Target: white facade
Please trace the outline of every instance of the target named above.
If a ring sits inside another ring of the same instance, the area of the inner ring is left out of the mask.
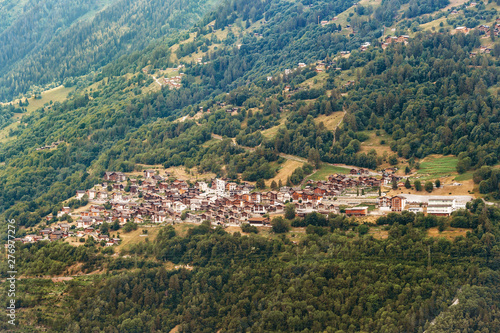
[[[225,196],[226,192],[225,189],[226,183],[227,182],[221,179],[216,179],[216,192],[218,196]]]
[[[427,213],[430,214],[439,214],[439,215],[443,214],[450,215],[453,211],[453,210],[452,206],[448,205],[429,205],[427,208]]]

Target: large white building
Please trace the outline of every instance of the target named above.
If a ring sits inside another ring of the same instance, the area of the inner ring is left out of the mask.
[[[216,190],[217,196],[223,197],[226,196],[226,181],[217,178],[216,181]]]

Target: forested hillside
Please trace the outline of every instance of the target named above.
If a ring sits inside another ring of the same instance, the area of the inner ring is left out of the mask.
[[[449,326],[461,331],[478,330],[497,331],[500,327],[498,273],[500,258],[495,238],[499,237],[499,209],[487,207],[480,199],[468,205],[471,211],[461,211],[450,218],[439,218],[410,213],[394,214],[378,220],[377,224],[389,224],[387,239],[376,239],[371,235],[363,235],[356,221],[340,215],[331,215],[320,223],[314,217],[294,220],[308,224],[307,233],[301,238],[284,234],[271,236],[232,234],[206,223],[189,229],[183,236],[172,226],[162,228],[155,239],[126,247],[118,256],[112,256],[113,250],[89,241],[78,247],[59,242],[22,245],[19,250],[23,257],[19,268],[27,275],[59,274],[70,267],[80,266],[84,273],[105,269],[108,274],[81,277],[64,283],[56,283],[31,277],[28,292],[22,294],[19,301],[23,309],[21,324],[36,331],[46,328],[58,332],[89,332],[97,329],[107,332],[170,332],[174,327],[181,332],[245,331],[288,332],[334,331],[359,332],[422,332],[425,328],[432,332],[448,332]],[[462,220],[467,226],[467,235],[451,239],[426,237],[426,229],[433,225],[432,221],[447,224]],[[20,281],[21,288],[28,288],[24,281]],[[51,295],[41,295],[51,289]],[[43,310],[52,305],[52,311]]]
[[[11,24],[0,31],[0,42],[3,46],[0,52],[0,101],[9,101],[14,97],[27,92],[35,86],[41,87],[55,81],[71,85],[74,77],[85,75],[103,66],[122,55],[145,48],[148,44],[180,29],[188,28],[200,18],[210,7],[213,2],[196,0],[187,2],[175,1],[143,0],[138,1],[118,0],[85,0],[71,1],[46,0],[42,1],[29,1],[25,4],[21,13],[9,10],[13,5],[9,1],[0,3],[0,10],[9,13]]]
[[[379,37],[382,22],[376,20],[376,10],[357,8],[356,34],[349,33],[341,24],[317,25],[317,18],[332,19],[352,5],[344,2],[320,2],[313,5],[271,1],[266,3],[225,3],[195,26],[191,35],[174,36],[160,44],[153,44],[143,51],[122,58],[105,67],[94,79],[93,91],[81,92],[71,100],[25,117],[21,121],[30,130],[17,129],[17,140],[0,147],[0,161],[5,162],[0,178],[3,187],[2,212],[16,203],[19,207],[9,212],[7,216],[20,217],[21,224],[34,224],[57,207],[58,203],[79,186],[86,187],[77,179],[87,179],[87,169],[95,163],[91,177],[99,177],[104,170],[115,169],[125,171],[134,169],[135,163],[161,163],[167,166],[183,165],[234,177],[242,173],[247,181],[273,177],[275,171],[268,163],[278,159],[277,153],[295,154],[303,157],[320,156],[327,162],[341,162],[374,169],[383,160],[376,152],[360,153],[360,142],[367,138],[356,131],[365,128],[381,128],[384,118],[368,109],[357,110],[354,106],[359,104],[355,91],[365,85],[357,84],[353,92],[345,95],[345,88],[337,81],[338,69],[354,72],[371,80],[391,72],[388,56],[417,49],[438,47],[430,41],[440,37],[424,34],[416,37],[412,45],[383,52],[378,48],[362,53],[353,52],[350,59],[332,59],[342,50],[355,49],[364,41]],[[157,89],[152,76],[141,72],[146,65],[152,73],[181,63],[186,65],[181,89]],[[241,107],[241,112],[235,117],[221,110],[204,116],[197,122],[203,125],[194,127],[194,122],[171,123],[177,116],[196,113],[199,106],[214,107],[221,101]],[[283,69],[294,67],[299,62],[326,61],[332,68],[314,89],[304,89],[301,85],[317,75],[311,67],[296,70],[285,76],[281,76]],[[319,115],[326,115],[349,108],[343,125],[335,132],[312,120]],[[211,133],[236,137],[241,145],[262,146],[255,152],[243,152],[223,142],[211,142]],[[472,35],[465,38],[451,36],[464,55],[477,39]],[[34,152],[35,148],[58,140],[66,142],[59,150],[47,152]],[[150,141],[143,138],[152,129],[149,125],[134,133],[139,127],[165,117],[154,126],[156,132],[173,133],[152,136]],[[395,135],[390,147],[408,158],[408,153],[400,147],[408,143]],[[411,75],[413,62],[396,62],[392,67]],[[286,120],[274,137],[263,136],[259,133]],[[184,60],[187,55],[202,52],[202,64]],[[282,92],[286,85],[302,91],[287,96]],[[407,108],[407,100],[398,100],[397,108]],[[421,53],[421,63],[425,63],[432,53]],[[28,187],[23,179],[39,179]],[[422,157],[433,151],[427,150],[413,156]],[[386,64],[373,72],[372,68],[382,62]],[[266,81],[265,75],[274,74],[274,80]],[[224,39],[216,36],[222,31],[227,31]],[[28,207],[21,202],[35,199]],[[369,86],[370,92],[374,94],[376,86]],[[249,155],[242,159],[237,154]],[[193,134],[200,139],[192,140]],[[207,24],[215,19],[213,26]],[[188,145],[180,144],[183,139]]]
[[[462,3],[453,8],[448,0],[283,1],[170,1],[150,0],[8,1],[0,3],[0,43],[0,101],[40,89],[44,84],[75,86],[66,100],[41,102],[39,110],[26,109],[28,101],[0,107],[0,219],[16,219],[19,236],[34,232],[38,226],[53,223],[64,204],[77,209],[89,200],[71,200],[77,190],[88,189],[101,182],[106,171],[137,172],[156,166],[181,170],[187,175],[208,173],[237,182],[271,183],[286,162],[298,162],[286,178],[286,186],[306,186],[306,177],[326,166],[334,171],[337,163],[374,170],[394,166],[416,172],[426,157],[447,155],[456,162],[455,176],[468,177],[480,194],[499,200],[500,115],[499,84],[500,44],[494,30],[491,37],[478,28],[462,34],[452,25],[464,23],[471,27],[496,22],[497,3]],[[204,222],[198,226],[138,227],[135,222],[100,224],[100,233],[130,241],[132,229],[142,241],[110,246],[105,242],[79,236],[72,244],[62,241],[16,244],[19,273],[19,318],[25,331],[90,332],[393,332],[499,332],[500,210],[491,202],[476,199],[447,218],[406,212],[374,217],[367,224],[341,214],[312,214],[272,219],[270,227],[243,226],[234,231]],[[10,329],[2,312],[0,330]],[[0,262],[0,275],[8,271],[6,261]],[[457,232],[446,239],[445,229]]]

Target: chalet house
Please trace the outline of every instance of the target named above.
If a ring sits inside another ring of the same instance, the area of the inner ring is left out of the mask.
[[[63,232],[59,230],[55,230],[57,231],[54,231],[48,235],[51,242],[52,241],[58,240],[63,238]]]
[[[70,214],[70,207],[64,207],[61,209],[62,210],[58,212],[57,217],[61,217],[67,214]]]
[[[400,212],[404,210],[405,208],[407,199],[405,197],[401,196],[396,196],[391,199],[391,210],[394,212]]]
[[[113,190],[122,191],[124,190],[124,186],[121,184],[113,184],[112,186]]]
[[[98,240],[101,241],[103,240],[107,242],[109,241],[109,237],[110,236],[101,234],[98,236]]]
[[[58,226],[58,228],[64,232],[68,232],[70,228],[70,225],[67,223],[59,223]]]
[[[87,190],[86,194],[87,194],[89,200],[91,200],[95,199],[96,195],[96,191],[92,189],[88,189],[90,190]]]
[[[378,198],[378,203],[379,207],[391,207],[392,199],[391,197],[386,196],[382,196]]]
[[[367,42],[366,42],[362,44],[360,48],[361,51],[366,51],[371,45],[371,43]]]
[[[46,237],[52,233],[52,230],[50,229],[44,229],[39,232],[41,236]]]
[[[346,215],[351,216],[366,216],[368,213],[368,207],[364,206],[365,207],[356,207],[346,208],[345,211]]]
[[[269,219],[264,217],[249,217],[248,220],[249,223],[252,224],[262,224],[264,225],[269,223]]]
[[[167,214],[165,212],[161,211],[161,212],[154,213],[152,216],[152,222],[155,223],[163,223],[165,222],[167,218]]]
[[[456,27],[455,29],[455,33],[459,33],[459,32],[461,33],[468,34],[470,30],[469,28],[462,26],[460,27]]]
[[[77,190],[76,193],[76,199],[79,200],[83,198],[83,196],[87,193],[83,190]]]
[[[109,197],[108,196],[107,192],[99,191],[101,192],[97,192],[96,197],[97,199],[101,200],[105,200]]]
[[[122,194],[123,193],[113,193],[112,195],[112,199],[115,201],[121,201],[123,199]]]
[[[156,170],[148,169],[149,170],[145,170],[144,169],[143,174],[146,179],[150,179],[151,178],[156,174]]]
[[[126,176],[123,173],[119,172],[106,172],[103,178],[107,181],[120,182],[124,181],[126,180]]]
[[[257,204],[253,206],[253,213],[256,214],[265,214],[267,212],[266,207],[267,206]]]
[[[187,209],[187,205],[186,205],[181,202],[177,201],[172,204],[172,208],[175,212],[179,212],[179,213]]]
[[[490,32],[490,27],[486,25],[480,25],[478,28],[478,30],[487,34]]]
[[[252,194],[251,192],[250,198],[251,202],[256,203],[260,203],[261,201],[261,194],[257,192],[253,192]]]

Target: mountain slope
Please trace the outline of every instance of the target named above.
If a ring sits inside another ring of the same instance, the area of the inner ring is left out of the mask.
[[[46,0],[42,2],[28,2],[24,10],[10,26],[0,33],[0,41],[3,46],[0,52],[0,100],[6,101],[26,92],[34,86],[43,86],[52,82],[86,74],[98,69],[112,60],[122,55],[145,47],[152,41],[179,29],[188,28],[211,7],[211,1],[175,1],[143,0],[139,1],[119,0],[110,1],[94,0],[83,0],[68,2],[56,0]]]

